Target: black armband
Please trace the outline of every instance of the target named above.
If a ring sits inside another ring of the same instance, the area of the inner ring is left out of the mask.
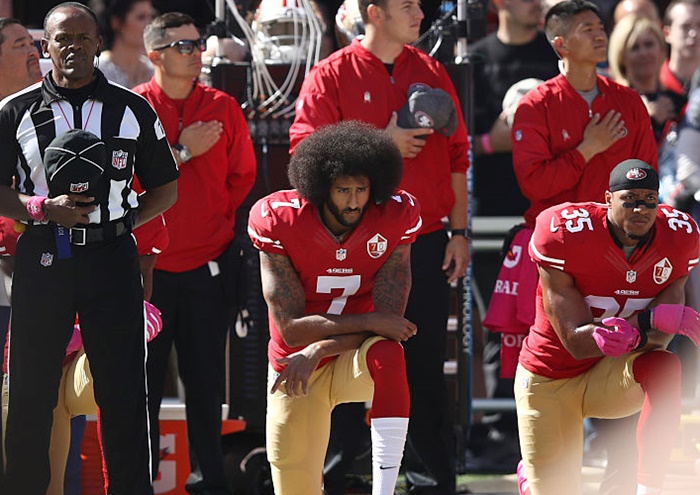
[[[638,329],[640,336],[640,342],[634,350],[637,350],[642,348],[647,344],[648,340],[648,331],[651,330],[651,310],[646,310],[637,314],[638,324]]]

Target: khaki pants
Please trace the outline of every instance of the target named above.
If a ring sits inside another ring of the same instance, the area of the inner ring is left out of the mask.
[[[94,397],[92,378],[87,358],[82,347],[72,360],[64,366],[61,381],[59,386],[58,403],[53,412],[53,422],[49,452],[51,471],[51,481],[46,495],[63,495],[64,476],[70,444],[71,430],[70,419],[75,416],[96,414],[97,409]],[[2,418],[3,438],[5,438],[5,430],[9,397],[9,380],[6,374],[3,380],[2,389]]]

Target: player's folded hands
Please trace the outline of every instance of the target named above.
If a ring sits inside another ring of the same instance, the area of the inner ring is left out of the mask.
[[[693,341],[696,346],[700,346],[700,315],[690,307],[678,304],[661,304],[652,308],[651,326],[662,332],[670,334],[678,334],[687,336]]]
[[[640,341],[640,335],[639,330],[632,326],[625,319],[613,317],[603,319],[602,323],[607,326],[615,328],[612,330],[602,327],[595,327],[592,336],[598,347],[604,355],[612,357],[618,357],[630,352],[636,348]]]

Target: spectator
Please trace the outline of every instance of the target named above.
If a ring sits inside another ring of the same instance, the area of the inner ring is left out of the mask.
[[[48,11],[42,48],[51,57],[52,69],[40,85],[5,100],[0,113],[0,137],[7,144],[0,154],[0,213],[28,224],[18,243],[13,288],[9,373],[12,378],[7,424],[5,493],[45,495],[49,481],[48,442],[63,360],[77,312],[95,383],[95,399],[101,411],[101,430],[110,493],[151,495],[146,413],[145,352],[143,333],[143,295],[136,251],[130,232],[133,223],[143,223],[169,207],[176,197],[178,173],[154,110],[140,98],[108,82],[92,62],[101,45],[95,13],[80,3],[66,2]],[[137,200],[129,188],[135,170],[146,190]],[[88,184],[81,196],[70,184]],[[67,159],[73,164],[47,177]],[[14,176],[18,177],[17,190],[10,188]],[[37,297],[43,302],[41,312],[36,309]],[[97,176],[93,163],[99,164],[102,174]],[[27,133],[16,130],[25,121]]]
[[[109,80],[130,88],[149,80],[153,74],[153,67],[146,54],[143,39],[144,28],[150,23],[153,17],[153,7],[150,0],[105,0],[103,9],[97,12],[104,38],[105,48],[99,55],[99,66],[101,70]]]
[[[628,14],[617,23],[610,37],[608,56],[610,71],[613,79],[620,84],[635,89],[640,95],[652,120],[652,126],[657,143],[661,145],[670,127],[680,113],[686,101],[685,97],[663,87],[660,81],[660,69],[665,60],[666,47],[661,27],[650,19]]]
[[[521,194],[512,167],[510,130],[502,113],[502,101],[508,89],[518,81],[531,77],[546,80],[558,74],[556,55],[551,49],[544,33],[538,29],[541,12],[540,0],[528,2],[521,0],[506,1],[496,0],[495,4],[499,15],[498,31],[471,45],[470,51],[475,60],[474,89],[475,94],[474,115],[476,137],[474,141],[475,165],[475,190],[476,212],[481,215],[494,216],[508,215],[517,216],[524,214],[528,202]],[[490,193],[497,188],[511,199],[507,202],[503,202]]]
[[[443,369],[445,358],[450,284],[465,273],[470,257],[467,235],[467,199],[466,180],[468,141],[458,99],[448,74],[440,63],[408,45],[417,38],[423,14],[418,1],[384,0],[377,2],[360,0],[359,4],[366,32],[365,37],[332,54],[314,67],[303,83],[297,103],[295,120],[290,129],[290,150],[316,129],[343,120],[361,120],[388,131],[404,157],[404,173],[400,187],[416,196],[420,202],[423,227],[412,249],[412,285],[405,317],[422,329],[419,334],[405,344],[408,379],[411,392],[411,416],[404,462],[408,484],[414,494],[454,495],[456,462],[451,411]],[[406,102],[409,88],[415,82],[447,92],[456,108],[456,131],[449,137],[429,128],[403,129],[397,126],[397,112]],[[442,223],[442,217],[448,217],[452,234],[449,238]]]
[[[290,181],[295,190],[276,192],[260,200],[250,211],[249,232],[253,243],[261,252],[262,289],[270,311],[269,376],[270,390],[267,409],[267,451],[276,495],[321,493],[324,456],[329,437],[331,412],[337,403],[371,401],[373,495],[394,495],[408,426],[409,394],[402,345],[417,334],[417,326],[403,317],[410,288],[410,247],[421,225],[417,201],[404,191],[396,191],[401,175],[402,159],[391,138],[368,124],[347,121],[319,130],[298,146],[289,166]]]
[[[238,254],[232,246],[236,210],[253,186],[256,172],[255,156],[247,125],[239,105],[233,97],[197,82],[202,65],[201,54],[205,47],[192,18],[185,14],[171,12],[155,18],[144,30],[144,44],[155,71],[153,79],[133,89],[152,103],[163,123],[165,133],[180,166],[179,199],[165,216],[170,242],[168,249],[158,255],[153,276],[153,293],[150,301],[162,311],[163,332],[149,344],[149,408],[152,419],[152,443],[154,455],[159,452],[159,430],[157,421],[169,357],[173,343],[177,352],[179,376],[184,383],[191,471],[186,487],[190,493],[228,494],[221,443],[221,406],[224,401],[225,373],[225,345],[229,322],[229,315],[235,299],[235,265]]]
[[[690,270],[697,265],[698,241],[697,225],[687,214],[658,203],[658,173],[649,165],[637,159],[625,160],[612,170],[604,203],[566,203],[547,209],[538,216],[530,250],[540,273],[536,320],[523,345],[516,374],[515,389],[524,470],[531,492],[541,495],[581,494],[582,425],[585,417],[622,418],[641,410],[637,431],[639,451],[636,494],[660,495],[680,421],[681,407],[680,361],[676,355],[663,351],[674,334],[686,334],[700,345],[700,315],[684,305],[684,287]],[[625,462],[636,464],[638,459],[630,457]],[[580,246],[586,245],[586,254],[582,256]]]
[[[700,0],[672,0],[665,11],[663,22],[663,28],[666,41],[669,47],[669,58],[663,65],[661,71],[661,82],[664,87],[676,93],[687,97],[689,87],[693,74],[700,66]]]

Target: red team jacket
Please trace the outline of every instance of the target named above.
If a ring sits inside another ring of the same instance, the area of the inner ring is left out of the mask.
[[[399,110],[407,100],[407,91],[411,84],[420,82],[449,92],[458,112],[458,128],[449,138],[436,132],[427,138],[426,144],[416,158],[404,160],[403,176],[399,187],[417,197],[421,203],[421,214],[424,226],[421,235],[442,229],[441,219],[450,212],[454,204],[454,195],[451,183],[451,173],[465,173],[468,167],[468,139],[459,101],[450,78],[444,66],[420,50],[406,46],[394,62],[393,76],[389,74],[383,62],[355,40],[348,46],[335,52],[315,66],[305,79],[297,101],[295,121],[290,129],[290,151],[311,132],[323,126],[345,120],[361,120],[382,129],[386,127],[393,112]]]
[[[374,311],[372,295],[376,274],[397,246],[412,243],[421,227],[420,207],[414,197],[403,191],[399,191],[386,203],[369,205],[360,223],[339,244],[321,222],[317,208],[299,196],[295,190],[277,191],[258,201],[250,211],[248,231],[254,245],[262,251],[286,256],[290,258],[304,288],[306,301],[305,313],[354,314]],[[270,330],[271,338],[268,345],[268,360],[276,371],[283,369],[275,360],[303,349],[288,347],[281,337],[272,317],[270,317]],[[322,360],[320,366],[333,358]]]
[[[185,100],[182,116],[173,100],[164,93],[152,78],[150,81],[136,87],[134,91],[145,97],[157,112],[171,146],[177,143],[182,129],[197,121],[217,120],[223,123],[223,131],[217,143],[204,155],[194,158],[179,167],[178,198],[175,204],[164,213],[170,240],[169,246],[158,256],[156,268],[171,272],[183,272],[197,268],[218,257],[234,237],[235,212],[245,198],[255,182],[256,160],[246,121],[236,100],[225,93],[196,83],[189,97]]]
[[[622,248],[614,241],[608,229],[607,205],[594,203],[566,203],[545,210],[539,215],[529,248],[530,256],[541,266],[559,269],[572,276],[580,293],[585,297],[596,321],[612,316],[627,317],[646,308],[659,292],[679,278],[688,275],[690,269],[698,264],[699,236],[698,227],[689,215],[665,205],[659,205],[656,222],[646,243],[636,249],[628,261]],[[603,358],[574,359],[563,347],[544,310],[541,284],[537,292],[536,320],[523,344],[519,360],[520,364],[533,373],[555,379],[574,377],[586,371]]]
[[[532,90],[521,99],[517,109],[512,130],[514,170],[523,194],[529,199],[531,204],[524,216],[528,226],[533,227],[537,216],[544,209],[564,202],[603,201],[608,185],[609,174],[618,163],[629,158],[637,158],[651,165],[657,170],[658,151],[649,115],[639,96],[634,90],[620,85],[602,76],[596,77],[600,94],[594,100],[590,111],[587,103],[569,83],[563,75],[558,75]],[[575,149],[582,140],[584,130],[593,114],[605,115],[611,110],[620,111],[628,130],[627,134],[604,152],[596,155],[586,162],[581,154]]]

